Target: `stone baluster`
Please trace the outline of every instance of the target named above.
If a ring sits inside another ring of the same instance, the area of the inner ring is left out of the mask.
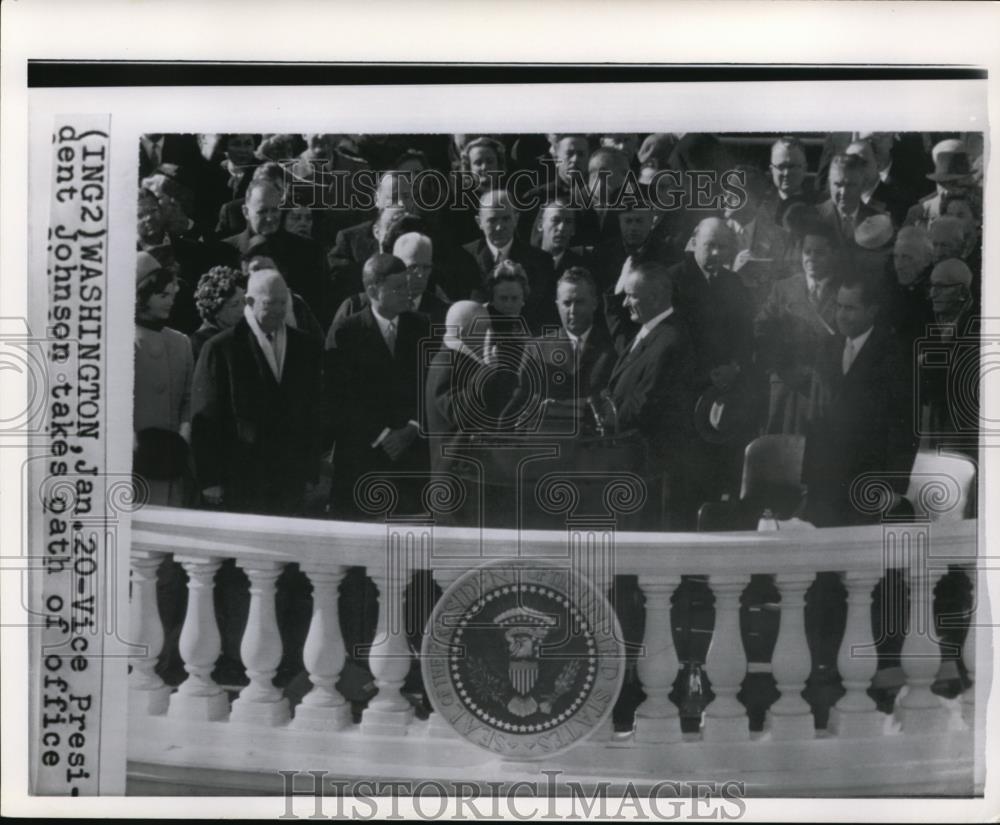
[[[275,598],[276,582],[283,568],[283,563],[253,560],[239,563],[250,580],[250,604],[247,624],[241,644],[240,653],[250,681],[233,704],[231,721],[258,725],[275,726],[286,724],[290,718],[288,701],[273,683],[282,654],[282,643],[277,624]]]
[[[886,717],[878,711],[875,702],[867,693],[877,668],[877,656],[871,621],[871,607],[874,588],[880,577],[878,572],[846,572],[845,581],[848,592],[847,606],[848,610],[844,638],[838,653],[837,664],[846,692],[832,709],[828,727],[840,737],[869,737],[882,735]]]
[[[737,741],[749,739],[749,721],[744,707],[736,698],[747,670],[747,661],[742,642],[739,619],[740,597],[750,578],[749,574],[710,575],[709,581],[714,593],[716,614],[714,631],[705,666],[716,697],[706,709],[702,735],[705,741]]]
[[[414,715],[411,704],[400,692],[410,667],[411,657],[403,620],[403,595],[410,573],[401,544],[405,537],[391,529],[388,538],[386,565],[381,569],[369,568],[379,592],[379,612],[376,637],[369,653],[369,661],[378,692],[363,713],[361,727],[363,734],[405,735]]]
[[[805,629],[805,594],[814,578],[812,574],[778,574],[775,579],[781,596],[779,630],[772,659],[772,671],[780,696],[768,711],[768,729],[775,740],[797,740],[814,738],[815,726],[810,706],[801,695],[811,670],[811,659]]]
[[[177,555],[174,559],[183,566],[188,575],[188,602],[184,623],[179,642],[179,648],[188,677],[170,698],[168,716],[199,721],[215,721],[225,719],[230,711],[227,695],[210,677],[221,651],[221,640],[215,617],[213,595],[214,577],[221,564],[220,559]]]
[[[131,659],[132,671],[129,677],[130,712],[139,716],[164,714],[167,710],[171,690],[155,672],[156,663],[164,642],[164,635],[157,604],[156,581],[157,571],[166,557],[164,553],[149,551],[133,551],[130,556],[131,572],[130,626],[134,644],[140,651]]]
[[[962,649],[962,657],[970,684],[962,693],[961,708],[963,721],[969,729],[975,729],[976,724],[975,703],[976,699],[975,668],[976,625],[978,609],[977,571],[973,568],[966,571],[972,586],[972,608],[967,632]]]
[[[637,707],[635,738],[638,743],[669,743],[681,741],[682,735],[678,709],[669,698],[679,665],[670,620],[671,596],[680,582],[680,576],[671,574],[640,574],[639,585],[645,597],[646,622],[643,643],[646,652],[638,661],[638,673],[647,698]]]
[[[308,576],[313,588],[313,612],[303,651],[303,660],[313,686],[296,708],[291,728],[306,730],[339,730],[351,724],[351,713],[349,704],[337,690],[335,684],[344,665],[346,656],[338,612],[338,587],[346,572],[344,566],[324,567],[313,565],[302,565],[302,572]]]
[[[947,730],[949,723],[949,715],[940,698],[930,690],[941,664],[940,646],[935,632],[933,612],[933,590],[940,573],[928,570],[926,566],[926,553],[919,553],[910,566],[909,583],[910,614],[907,634],[902,650],[902,666],[907,678],[906,693],[896,702],[903,733],[932,733]]]

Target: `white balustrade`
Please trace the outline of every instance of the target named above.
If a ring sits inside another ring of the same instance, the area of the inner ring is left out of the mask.
[[[363,733],[382,735],[405,735],[414,715],[412,706],[400,692],[412,662],[403,619],[403,600],[405,588],[410,579],[410,570],[398,541],[398,536],[389,540],[387,564],[380,570],[369,569],[379,591],[379,614],[375,640],[369,652],[369,663],[378,691],[363,713],[361,727]]]
[[[877,709],[875,702],[867,693],[877,668],[877,656],[871,622],[871,607],[874,588],[879,579],[877,571],[847,572],[845,579],[848,595],[848,610],[845,634],[838,655],[837,664],[846,692],[832,711],[828,728],[843,737],[881,736],[886,719]]]
[[[949,714],[942,701],[931,689],[941,665],[941,652],[934,626],[933,609],[934,587],[941,574],[929,571],[924,564],[916,563],[910,567],[909,586],[910,613],[907,634],[902,650],[902,666],[907,678],[906,691],[897,702],[900,722],[905,733],[931,733],[946,730],[949,724]]]
[[[276,582],[284,566],[280,563],[254,560],[242,563],[238,562],[250,580],[250,605],[246,629],[243,636],[240,651],[250,682],[240,693],[232,708],[231,721],[236,722],[275,726],[287,723],[290,715],[288,701],[273,683],[282,655],[282,644],[277,622],[275,606]]]
[[[872,589],[885,564],[883,528],[840,528],[786,536],[777,533],[710,535],[607,533],[591,528],[521,533],[434,527],[434,555],[428,553],[430,533],[417,524],[408,527],[273,519],[150,507],[139,513],[133,523],[131,635],[146,651],[134,660],[130,683],[130,713],[142,719],[130,726],[130,760],[155,764],[241,770],[251,740],[258,770],[286,767],[288,753],[307,753],[345,775],[378,776],[380,770],[419,777],[469,776],[482,756],[482,778],[489,779],[491,758],[467,743],[435,712],[426,724],[414,725],[411,705],[401,693],[412,660],[403,619],[404,593],[413,569],[429,567],[443,591],[475,563],[461,564],[471,548],[482,558],[509,557],[510,546],[530,546],[532,558],[567,560],[586,569],[595,589],[605,593],[612,573],[637,575],[645,601],[645,633],[638,671],[647,699],[637,708],[634,737],[610,740],[599,729],[583,743],[534,765],[603,777],[609,763],[636,777],[662,776],[672,752],[662,747],[682,740],[678,710],[669,699],[679,664],[669,621],[671,596],[684,574],[707,574],[715,599],[715,624],[705,669],[716,697],[705,710],[701,742],[686,742],[681,763],[700,773],[721,770],[738,779],[762,773],[776,790],[798,776],[804,782],[840,765],[859,783],[920,781],[969,782],[974,772],[974,689],[949,705],[931,691],[942,657],[933,629],[933,587],[939,573],[930,573],[918,553],[904,553],[898,562],[911,581],[909,630],[902,656],[908,686],[897,701],[898,735],[885,736],[867,689],[876,664],[870,616]],[[848,617],[837,664],[847,692],[830,714],[832,736],[816,737],[811,709],[801,695],[811,667],[804,622],[805,592],[819,570],[827,570],[834,554],[848,589]],[[771,666],[781,697],[770,707],[763,737],[750,734],[747,711],[736,698],[748,668],[739,625],[740,597],[752,574],[774,574],[781,597],[780,623]],[[349,725],[349,705],[334,687],[346,657],[338,616],[338,589],[347,567],[366,564],[379,589],[379,620],[370,661],[378,690],[357,727]],[[313,611],[302,655],[311,685],[289,724],[288,702],[272,682],[283,653],[275,609],[275,584],[285,564],[299,563],[313,586]],[[251,681],[229,709],[229,697],[210,677],[221,649],[213,602],[214,577],[222,558],[234,558],[251,579],[250,612],[240,651]],[[168,689],[153,671],[163,636],[155,603],[157,566],[177,547],[189,578],[188,606],[179,646],[188,676],[162,712]],[[975,554],[976,522],[934,526],[934,551],[941,569]],[[975,660],[975,630],[970,630],[962,651],[970,678],[991,664]],[[592,557],[598,542],[614,541],[614,571]],[[964,731],[954,726],[961,710],[966,718]]]
[[[979,613],[978,600],[979,591],[977,579],[977,572],[974,568],[967,570],[971,585],[972,608],[968,622],[968,630],[962,647],[962,659],[965,665],[970,683],[962,695],[962,718],[967,728],[974,729],[976,722],[975,706],[976,702],[976,690],[975,673],[976,657],[975,653],[977,629],[976,627],[977,615]]]
[[[770,707],[767,725],[772,738],[779,740],[808,739],[814,737],[815,729],[811,708],[801,694],[811,670],[811,662],[804,622],[805,594],[814,578],[811,574],[791,573],[779,573],[775,578],[781,597],[779,630],[772,659],[772,672],[781,697]]]
[[[303,660],[313,687],[296,708],[291,728],[305,730],[340,730],[351,723],[350,705],[336,689],[335,684],[345,663],[346,655],[338,613],[338,587],[346,572],[346,568],[342,566],[325,567],[317,565],[303,565],[302,570],[308,577],[313,587],[313,611],[303,651]]]
[[[678,709],[669,698],[679,665],[670,620],[671,596],[681,581],[678,574],[642,574],[639,578],[639,585],[645,597],[646,624],[643,643],[646,653],[638,660],[638,673],[647,697],[636,711],[635,741],[645,743],[671,743],[681,741],[682,734]]]
[[[212,680],[211,674],[221,651],[221,640],[215,617],[213,595],[214,577],[221,564],[219,558],[178,555],[173,559],[180,563],[188,574],[188,604],[179,643],[179,649],[188,677],[170,698],[168,715],[179,719],[213,721],[225,719],[229,713],[229,703],[224,691]]]
[[[709,582],[715,596],[715,625],[711,643],[706,660],[706,669],[716,698],[706,708],[702,734],[705,741],[739,741],[749,739],[749,722],[746,710],[736,697],[747,672],[747,661],[742,641],[739,618],[740,596],[750,580],[750,574],[710,575]]]
[[[130,713],[141,715],[159,715],[167,711],[171,690],[155,672],[156,663],[164,642],[164,635],[157,605],[156,587],[157,571],[167,557],[165,553],[136,550],[131,555],[131,593],[129,638],[140,650],[131,659],[132,670],[129,677],[129,691]]]

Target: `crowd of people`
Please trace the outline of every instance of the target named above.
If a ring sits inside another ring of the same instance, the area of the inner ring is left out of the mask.
[[[800,515],[818,525],[857,523],[872,517],[853,506],[849,483],[863,473],[886,473],[900,492],[921,437],[975,454],[975,393],[959,387],[933,354],[942,347],[975,351],[981,282],[982,136],[868,133],[776,137],[762,153],[756,141],[702,134],[602,135],[143,135],[140,145],[136,301],[135,467],[155,503],[259,513],[366,518],[358,481],[371,472],[417,477],[454,469],[456,443],[488,434],[512,437],[569,420],[571,436],[632,433],[642,440],[669,493],[660,529],[694,529],[699,504],[736,495],[745,445],[764,432],[807,436]],[[420,510],[419,484],[402,482],[400,507]]]
[[[136,282],[134,469],[152,503],[263,514],[359,519],[385,517],[366,499],[365,480],[392,480],[394,515],[424,513],[426,481],[462,469],[463,447],[509,449],[540,434],[550,439],[638,442],[646,473],[663,483],[649,525],[662,530],[696,530],[701,504],[738,497],[744,449],[759,434],[805,435],[804,496],[785,512],[822,527],[871,522],[881,515],[859,505],[853,480],[879,474],[901,495],[918,447],[946,447],[976,457],[978,438],[978,318],[981,293],[982,135],[866,132],[794,136],[640,135],[143,135],[140,148]],[[285,675],[301,673],[300,649],[308,623],[308,582],[289,564],[278,587]],[[357,567],[342,587],[341,622],[352,650],[374,632],[376,597],[371,583]],[[229,562],[218,575],[224,661],[240,672],[238,642],[248,596],[240,575]],[[173,606],[164,658],[175,659],[185,589],[179,575],[161,575],[161,603]],[[372,685],[364,661],[351,655],[340,689],[363,701]],[[641,614],[641,598],[636,587],[619,591],[615,607],[624,618],[630,599]],[[413,601],[425,607],[433,601],[428,578]],[[837,656],[816,642],[817,667]],[[622,619],[629,637],[641,638],[635,621]],[[161,672],[180,674],[179,661],[164,661]]]

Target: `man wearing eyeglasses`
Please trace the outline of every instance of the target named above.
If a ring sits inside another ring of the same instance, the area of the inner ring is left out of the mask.
[[[815,194],[806,187],[807,163],[805,148],[796,137],[782,137],[773,144],[771,149],[770,172],[775,194],[769,201],[769,205],[773,212],[774,223],[781,226],[785,212],[789,206],[796,202],[811,204],[815,202]]]

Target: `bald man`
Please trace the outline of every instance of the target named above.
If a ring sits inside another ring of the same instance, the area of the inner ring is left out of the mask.
[[[696,367],[693,382],[696,400],[700,395],[709,407],[718,410],[728,408],[731,418],[738,406],[743,410],[737,417],[741,425],[718,439],[705,428],[692,443],[692,471],[685,482],[700,502],[718,501],[724,493],[738,494],[743,449],[757,428],[758,419],[764,415],[765,381],[753,364],[754,339],[753,334],[754,302],[742,279],[730,269],[736,248],[734,233],[722,218],[705,218],[695,229],[692,249],[683,261],[667,270],[675,286],[675,304],[679,316],[687,324],[693,338]]]
[[[317,341],[285,323],[289,289],[277,270],[265,269],[250,274],[243,317],[237,324],[204,344],[195,372],[192,399],[192,440],[198,480],[206,503],[231,511],[294,516],[302,510],[307,484],[317,481],[320,454],[319,411],[321,384],[321,355]]]
[[[446,332],[441,350],[434,356],[427,373],[422,428],[429,436],[431,470],[435,472],[447,470],[453,460],[444,454],[447,447],[462,443],[468,436],[494,432],[500,428],[501,412],[513,389],[516,378],[513,370],[498,371],[496,346],[492,342],[489,313],[483,305],[472,301],[460,301],[450,306],[446,319]]]
[[[751,296],[739,276],[729,269],[735,254],[736,244],[734,234],[725,221],[719,218],[705,218],[696,227],[693,238],[693,250],[686,254],[684,261],[670,268],[669,273],[675,288],[675,306],[692,331],[699,368],[696,383],[704,388],[714,383],[721,389],[735,381],[738,374],[750,366],[753,344],[753,321]]]
[[[448,306],[429,285],[434,268],[433,241],[428,235],[418,232],[406,232],[398,237],[393,243],[392,254],[401,260],[406,267],[410,310],[426,315],[432,326],[441,326],[445,322]]]

